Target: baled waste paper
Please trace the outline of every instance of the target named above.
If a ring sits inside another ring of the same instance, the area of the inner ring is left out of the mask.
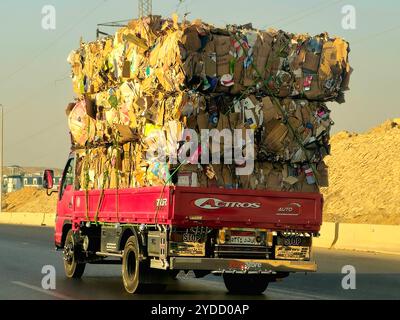
[[[319,187],[328,186],[328,170],[323,158],[330,153],[330,131],[334,123],[326,103],[332,101],[344,103],[344,92],[348,89],[352,70],[349,63],[349,44],[343,39],[330,37],[327,33],[314,36],[287,33],[279,30],[259,31],[249,25],[231,26],[221,29],[199,21],[178,23],[177,16],[169,19],[153,16],[133,21],[112,36],[89,43],[81,42],[80,47],[69,55],[68,60],[72,67],[73,87],[78,99],[67,107],[67,113],[73,148],[78,153],[76,188],[82,190],[127,188],[174,185],[196,187],[311,192],[319,192]],[[224,147],[227,143],[213,140],[211,135],[206,142],[194,139],[193,131],[200,137],[204,130],[219,130],[214,132],[243,132],[240,139],[241,155],[247,161],[254,161],[251,174],[239,174],[237,169],[246,165],[242,160],[224,161],[228,153]],[[177,158],[185,144],[195,145],[188,160],[182,161]],[[222,150],[219,161],[201,162],[202,157],[207,153],[213,159],[216,144]],[[164,162],[157,151],[149,158],[149,150],[158,150],[167,155]],[[253,136],[249,141],[244,138],[249,130]],[[247,153],[247,147],[251,147],[254,152]]]

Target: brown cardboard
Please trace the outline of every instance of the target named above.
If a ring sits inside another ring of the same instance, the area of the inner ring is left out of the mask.
[[[131,62],[127,61],[126,59],[123,64],[122,77],[125,78],[129,79],[131,74]]]
[[[266,124],[267,130],[267,134],[264,143],[270,151],[277,153],[282,152],[284,145],[283,147],[283,142],[285,139],[288,133],[289,132],[287,127],[281,121],[277,120],[273,120]]]
[[[209,114],[207,113],[200,113],[197,117],[197,123],[199,130],[203,130],[208,129],[209,125]]]
[[[262,32],[258,39],[254,48],[254,56],[256,57],[254,62],[257,69],[261,74],[262,75],[264,75],[269,56],[270,56],[272,48],[272,44],[274,39],[271,33],[266,32]]]
[[[283,179],[282,172],[279,170],[272,170],[268,176],[267,181],[267,189],[271,191],[280,191],[282,187],[282,183]]]
[[[238,113],[233,112],[229,114],[229,118],[230,128],[232,129],[237,128],[240,118],[240,114]]]
[[[217,35],[216,37],[215,35],[215,40],[216,52],[218,57],[223,56],[229,54],[231,47],[231,38],[228,36],[221,36]]]
[[[326,165],[324,161],[323,161],[319,163],[317,167],[317,177],[318,183],[320,187],[329,187],[329,169],[327,165]]]
[[[220,56],[218,54],[217,59],[217,74],[218,76],[222,76],[226,74],[230,74],[230,62],[232,58],[233,57],[229,54],[227,54]]]
[[[262,100],[263,108],[264,120],[264,124],[266,127],[266,124],[274,120],[276,120],[280,118],[282,116],[280,112],[276,106],[273,103],[270,97],[264,97]]]
[[[201,46],[201,43],[199,35],[195,26],[190,26],[192,27],[187,28],[184,33],[181,40],[185,48],[189,51],[196,51],[200,50]]]
[[[308,51],[306,52],[305,61],[303,65],[303,68],[312,72],[315,73],[318,71],[320,62],[321,56]]]
[[[102,173],[109,169],[110,175],[106,184],[113,187],[163,185],[163,181],[150,172],[154,164],[147,162],[146,153],[155,139],[146,142],[145,138],[152,127],[158,127],[165,131],[169,150],[174,152],[181,135],[172,139],[168,124],[171,120],[180,127],[199,130],[215,128],[219,130],[240,128],[244,133],[249,127],[257,129],[257,140],[256,153],[259,157],[253,174],[246,177],[236,177],[234,166],[218,165],[205,167],[206,173],[194,166],[193,171],[181,167],[181,181],[188,177],[188,186],[197,185],[205,187],[229,187],[240,182],[245,189],[274,190],[310,190],[319,188],[303,184],[306,177],[282,169],[282,164],[301,165],[307,160],[293,134],[283,122],[284,118],[279,109],[267,95],[296,99],[277,99],[299,139],[305,141],[325,128],[329,130],[331,119],[322,122],[316,118],[316,111],[323,101],[333,101],[348,88],[351,71],[348,61],[348,44],[340,39],[332,39],[325,35],[315,36],[325,44],[320,56],[307,51],[308,35],[298,35],[277,31],[266,32],[242,29],[242,36],[247,38],[253,52],[254,66],[244,67],[245,57],[239,47],[235,47],[227,29],[216,29],[199,21],[178,25],[177,20],[169,21],[158,19],[156,24],[149,19],[150,25],[139,20],[131,23],[130,27],[119,30],[115,38],[82,45],[79,50],[71,54],[69,58],[73,71],[73,84],[79,100],[96,98],[96,104],[90,105],[91,101],[87,101],[86,112],[95,120],[96,138],[80,136],[79,142],[84,146],[87,141],[99,144],[114,144],[118,132],[120,136],[118,143],[130,142],[120,147],[121,160],[109,149],[106,155],[97,150],[90,149],[87,158],[88,167],[80,176],[90,173],[90,188],[100,188],[103,177]],[[200,87],[205,83],[205,77],[220,77],[232,73],[234,86],[225,86],[219,81],[217,87],[207,92]],[[210,104],[204,102],[221,95],[218,101],[218,125],[211,125],[209,117]],[[119,103],[105,117],[100,107],[110,111],[109,88],[114,90]],[[319,163],[317,177],[322,185],[328,185],[326,168]],[[247,107],[242,103],[240,108],[233,108],[232,96],[224,93],[230,93],[249,103]],[[307,156],[317,160],[326,154],[320,150],[309,150]],[[310,91],[305,91],[305,78],[311,71],[314,75]],[[327,80],[338,79],[337,86],[330,90],[325,88]],[[266,78],[268,90],[264,89],[256,71]],[[200,35],[209,40],[202,44]],[[82,87],[84,78],[89,89]],[[318,100],[311,102],[299,98]],[[78,122],[76,132],[81,128]]]
[[[234,182],[232,173],[232,169],[231,167],[227,165],[223,165],[222,168],[222,174],[223,184],[225,188],[230,188],[234,186]]]
[[[311,88],[309,91],[305,91],[304,93],[307,99],[314,100],[318,100],[319,97],[323,95],[323,90],[321,89],[321,85],[317,75],[314,75],[313,82],[312,80]]]
[[[306,59],[307,50],[306,49],[303,45],[302,47],[299,51],[299,52],[295,57],[292,62],[291,66],[292,70],[296,70],[301,69]]]
[[[210,53],[209,53],[204,56],[205,72],[206,75],[212,78],[217,76],[217,57],[216,52],[212,52]]]

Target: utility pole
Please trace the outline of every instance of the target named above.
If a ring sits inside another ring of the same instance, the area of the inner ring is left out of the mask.
[[[152,0],[138,0],[139,4],[139,18],[152,15]]]
[[[1,136],[0,141],[0,214],[2,213],[3,205],[3,159],[4,131],[4,109],[2,104],[0,104],[0,118],[1,116],[0,127],[1,125],[0,132]]]

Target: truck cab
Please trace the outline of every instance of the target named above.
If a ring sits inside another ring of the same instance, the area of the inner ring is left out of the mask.
[[[71,279],[83,277],[86,264],[120,264],[125,291],[133,294],[155,289],[159,292],[174,277],[181,271],[193,271],[197,278],[212,274],[223,277],[227,290],[232,293],[249,294],[259,294],[265,291],[270,283],[286,277],[295,272],[314,272],[318,269],[312,258],[312,238],[319,235],[322,219],[323,197],[317,193],[295,193],[264,191],[192,188],[171,186],[128,189],[82,190],[76,179],[76,155],[72,152],[68,159],[59,188],[55,234],[55,247],[62,251],[66,276]],[[46,170],[44,177],[44,187],[51,192],[54,172]]]

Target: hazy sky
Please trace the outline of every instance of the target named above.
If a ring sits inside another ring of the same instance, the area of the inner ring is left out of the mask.
[[[128,19],[137,17],[137,0],[0,0],[0,104],[5,105],[5,131],[4,160],[7,165],[63,167],[69,151],[69,139],[64,108],[74,97],[71,84],[69,66],[66,59],[70,51],[77,48],[81,36],[87,41],[94,40],[97,23]],[[300,0],[274,0],[186,0],[177,8],[178,0],[153,0],[153,13],[169,16],[178,9],[179,13],[191,12],[190,19],[199,18],[218,25],[252,22],[258,28],[274,27],[293,32],[306,32],[317,34],[324,31],[346,38],[351,44],[351,64],[355,70],[351,83],[351,91],[347,93],[347,103],[343,105],[330,104],[336,124],[335,130],[364,131],[390,118],[400,117],[398,100],[400,63],[399,53],[400,49],[400,2],[393,0],[374,1],[370,0]],[[53,31],[44,31],[41,26],[43,5],[54,5],[57,15],[57,28]],[[356,8],[357,20],[357,30],[344,30],[341,23],[343,16],[341,12],[344,5],[352,5]]]

